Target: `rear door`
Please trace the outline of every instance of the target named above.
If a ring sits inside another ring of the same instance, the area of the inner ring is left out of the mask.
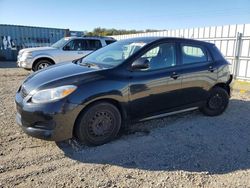
[[[101,48],[102,46],[102,44],[100,40],[98,39],[86,39],[86,46],[85,51],[89,53],[96,50]]]
[[[183,104],[197,103],[206,99],[209,89],[216,83],[217,79],[217,70],[214,66],[212,59],[208,51],[205,46],[199,44],[189,43],[179,43],[179,49],[181,60],[181,65],[182,69],[181,73],[182,77],[182,94]]]

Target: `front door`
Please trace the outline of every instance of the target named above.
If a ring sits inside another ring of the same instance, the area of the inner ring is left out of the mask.
[[[63,47],[63,53],[61,55],[61,62],[71,61],[77,59],[81,58],[81,57],[85,56],[91,52],[92,52],[92,50],[88,50],[87,47],[88,44],[87,44],[86,40],[82,39],[73,39]]]
[[[144,53],[140,58],[148,60],[149,64],[149,68],[140,70],[133,70],[131,73],[131,77],[129,89],[130,89],[130,101],[129,105],[130,111],[130,115],[132,119],[139,119],[145,117],[156,115],[164,112],[172,108],[177,107],[181,103],[179,98],[180,94],[181,84],[180,70],[177,65],[176,54],[176,47],[174,43],[162,43],[155,46],[149,50]]]

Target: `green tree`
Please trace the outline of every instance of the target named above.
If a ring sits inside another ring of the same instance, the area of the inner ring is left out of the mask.
[[[133,34],[147,32],[153,32],[158,31],[160,30],[150,29],[146,29],[145,31],[143,30],[133,30],[135,29],[131,30],[119,29],[115,29],[113,28],[109,29],[98,27],[96,28],[94,28],[93,31],[87,32],[85,32],[87,36],[105,36],[118,35],[129,34]]]

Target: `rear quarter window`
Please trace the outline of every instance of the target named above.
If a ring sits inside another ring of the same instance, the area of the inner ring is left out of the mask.
[[[108,45],[116,41],[117,40],[105,40],[106,44]]]
[[[201,47],[200,46],[190,45],[182,44],[181,46],[182,56],[182,60],[183,64],[199,63],[206,62],[207,62],[208,59],[206,51]]]

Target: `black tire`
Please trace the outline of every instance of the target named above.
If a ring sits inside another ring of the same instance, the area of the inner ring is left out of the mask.
[[[226,90],[220,87],[215,87],[210,91],[209,96],[205,104],[201,109],[200,107],[200,111],[204,114],[208,116],[215,116],[219,115],[223,113],[227,107],[229,102],[229,95]]]
[[[33,71],[37,71],[41,69],[45,68],[53,64],[52,62],[46,59],[42,59],[37,62],[36,63],[33,68]]]
[[[95,146],[104,144],[114,139],[117,135],[120,129],[121,125],[121,115],[119,111],[113,104],[106,102],[98,102],[87,109],[81,114],[80,115],[76,123],[74,131],[74,135],[76,138],[78,142],[85,144],[89,146]]]

